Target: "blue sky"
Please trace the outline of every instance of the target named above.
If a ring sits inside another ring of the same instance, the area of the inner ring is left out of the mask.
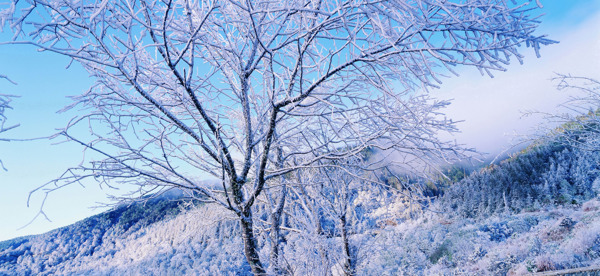
[[[460,69],[461,76],[446,80],[441,89],[432,93],[439,98],[454,98],[454,103],[446,110],[453,119],[466,121],[460,125],[463,132],[451,138],[468,144],[486,152],[497,152],[511,143],[511,133],[525,133],[539,122],[537,118],[520,119],[522,110],[538,110],[553,111],[557,103],[565,100],[565,92],[556,92],[549,80],[555,72],[600,78],[600,9],[600,1],[594,0],[541,0],[546,14],[542,19],[541,33],[548,34],[550,38],[560,40],[560,44],[542,49],[542,57],[538,60],[531,49],[525,49],[526,57],[524,65],[511,64],[508,72],[497,72],[495,78],[483,77],[473,70]],[[41,233],[69,224],[107,209],[103,208],[91,209],[100,202],[108,202],[104,191],[91,182],[84,187],[73,186],[51,193],[43,209],[52,222],[39,218],[29,225],[19,230],[36,216],[44,194],[35,194],[27,208],[27,198],[30,191],[58,176],[67,168],[78,164],[82,157],[81,148],[71,144],[51,144],[58,141],[37,140],[39,141],[0,143],[0,158],[8,170],[0,172],[0,241],[19,236]],[[41,53],[28,46],[0,46],[0,74],[9,76],[18,86],[0,79],[0,93],[19,95],[13,102],[14,110],[8,111],[9,123],[20,123],[20,127],[0,137],[30,138],[50,135],[66,124],[73,114],[56,114],[58,110],[71,102],[65,96],[78,94],[87,89],[93,81],[83,69],[74,63],[68,70],[69,59],[49,53]],[[0,40],[7,40],[7,34],[0,34]]]

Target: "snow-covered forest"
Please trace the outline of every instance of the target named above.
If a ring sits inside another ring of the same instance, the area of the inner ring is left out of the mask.
[[[103,189],[120,190],[112,210],[44,234],[0,242],[0,274],[37,275],[356,275],[517,274],[600,265],[600,169],[597,82],[589,78],[584,85],[570,83],[579,78],[561,76],[559,88],[582,89],[592,96],[568,103],[574,115],[549,116],[560,124],[499,164],[462,168],[467,161],[478,158],[478,152],[447,137],[458,132],[457,123],[443,114],[450,101],[436,98],[429,92],[450,76],[460,77],[455,67],[473,68],[490,78],[516,60],[522,64],[527,47],[540,58],[542,48],[559,42],[539,32],[541,2],[492,0],[278,1],[142,0],[138,1],[17,0],[0,5],[0,28],[12,36],[0,45],[25,45],[65,57],[85,70],[94,83],[59,112],[75,115],[47,139],[78,146],[83,152],[82,160],[31,192],[42,197],[38,217],[45,217],[44,204],[54,192],[91,181]],[[4,113],[11,98],[0,94],[0,132],[6,132]]]

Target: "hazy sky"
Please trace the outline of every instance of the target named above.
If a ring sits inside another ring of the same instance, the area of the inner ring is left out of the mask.
[[[495,78],[483,77],[476,71],[459,69],[461,76],[447,79],[440,89],[432,92],[435,96],[448,99],[453,98],[454,102],[447,110],[448,115],[455,120],[466,120],[459,125],[463,131],[452,138],[486,152],[495,153],[509,146],[513,132],[524,134],[539,122],[536,118],[520,119],[521,111],[530,110],[552,111],[556,105],[565,99],[566,92],[557,92],[550,80],[555,72],[600,78],[600,0],[541,0],[546,14],[542,19],[541,34],[548,34],[551,39],[559,40],[560,44],[541,49],[542,58],[536,59],[532,49],[524,49],[526,56],[524,65],[519,65],[516,61],[508,67],[508,72],[496,72]],[[104,209],[89,209],[99,202],[107,202],[105,193],[95,185],[73,186],[52,193],[46,202],[44,210],[52,222],[39,218],[25,228],[18,230],[34,218],[42,202],[43,194],[34,194],[29,209],[26,204],[29,192],[44,183],[58,176],[67,168],[78,164],[81,159],[81,149],[71,144],[54,145],[45,140],[30,142],[0,142],[0,157],[8,171],[0,171],[0,241],[20,236],[40,233],[75,222]],[[39,137],[49,135],[65,125],[73,114],[55,114],[57,110],[70,103],[66,96],[78,94],[87,89],[92,82],[85,71],[75,64],[67,71],[68,59],[48,53],[37,53],[33,47],[0,46],[0,74],[6,75],[19,84],[15,86],[0,79],[0,93],[20,95],[13,103],[14,110],[8,112],[9,123],[21,123],[20,127],[1,137]],[[0,34],[0,40],[7,40],[7,34]]]
[[[456,77],[446,80],[441,89],[433,92],[438,98],[454,99],[453,104],[447,108],[446,113],[455,120],[466,120],[459,124],[462,132],[454,136],[458,141],[474,147],[492,156],[519,141],[515,135],[529,135],[543,116],[529,116],[521,118],[524,112],[531,111],[556,112],[558,104],[567,100],[570,91],[559,91],[555,88],[556,83],[549,80],[558,73],[590,77],[600,79],[600,16],[600,1],[542,1],[546,15],[542,19],[541,34],[548,34],[551,39],[561,42],[541,49],[541,58],[537,59],[532,48],[523,51],[526,57],[522,66],[516,60],[508,68],[508,72],[494,72],[494,78],[484,77],[474,68],[462,68],[460,77]]]

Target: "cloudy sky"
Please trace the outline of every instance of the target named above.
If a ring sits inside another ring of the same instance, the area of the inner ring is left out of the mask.
[[[446,110],[448,115],[455,120],[465,120],[459,125],[462,133],[449,137],[485,152],[495,154],[510,146],[515,134],[528,134],[540,121],[535,117],[521,118],[522,112],[532,110],[551,112],[568,96],[566,91],[558,92],[550,80],[557,73],[600,78],[600,1],[594,0],[541,0],[546,14],[542,19],[540,33],[549,35],[551,39],[559,40],[560,44],[541,49],[542,58],[537,59],[531,49],[524,49],[526,57],[523,66],[517,63],[510,65],[507,72],[496,72],[494,78],[483,77],[475,70],[459,69],[461,76],[446,80],[440,89],[432,92],[437,98],[454,99],[453,104]],[[75,222],[105,209],[101,208],[91,209],[100,202],[107,202],[105,192],[92,184],[85,187],[73,186],[51,193],[45,204],[44,210],[52,222],[39,218],[26,226],[36,215],[45,194],[35,193],[28,208],[27,199],[30,191],[61,174],[66,168],[78,164],[81,158],[81,149],[72,144],[54,144],[45,140],[39,141],[0,143],[0,157],[8,171],[0,171],[0,241],[20,236],[40,233]],[[40,137],[49,135],[66,123],[73,115],[54,113],[70,102],[65,96],[77,94],[87,89],[92,82],[81,68],[75,65],[66,70],[68,60],[59,56],[37,52],[31,47],[0,46],[0,75],[6,75],[19,84],[15,86],[0,79],[0,93],[20,95],[13,103],[14,109],[8,112],[9,122],[21,125],[3,137]],[[0,41],[8,39],[6,34],[0,34]]]
[[[546,15],[542,18],[540,32],[561,43],[541,49],[541,58],[536,58],[533,49],[526,49],[522,52],[526,55],[523,66],[516,62],[507,67],[508,71],[494,73],[494,78],[483,76],[476,70],[469,68],[463,68],[461,75],[445,81],[441,89],[433,92],[439,98],[454,99],[453,104],[447,108],[446,113],[455,120],[464,120],[459,126],[462,132],[452,137],[458,141],[474,147],[480,151],[489,153],[490,158],[519,142],[523,135],[531,135],[543,116],[527,116],[522,118],[525,112],[533,111],[546,112],[565,112],[557,108],[557,105],[567,100],[570,91],[557,91],[556,83],[550,80],[558,74],[570,74],[574,76],[584,76],[600,79],[600,15],[600,1],[553,1],[542,1]]]

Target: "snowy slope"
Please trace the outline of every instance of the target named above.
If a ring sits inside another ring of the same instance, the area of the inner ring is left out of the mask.
[[[374,272],[390,275],[405,273],[411,275],[523,275],[533,272],[592,266],[600,264],[600,202],[594,198],[580,206],[572,206],[568,208],[551,208],[509,215],[496,215],[483,219],[460,219],[434,215],[403,223],[395,227],[391,227],[382,231],[378,238],[378,249],[371,257],[375,261],[363,271]]]

